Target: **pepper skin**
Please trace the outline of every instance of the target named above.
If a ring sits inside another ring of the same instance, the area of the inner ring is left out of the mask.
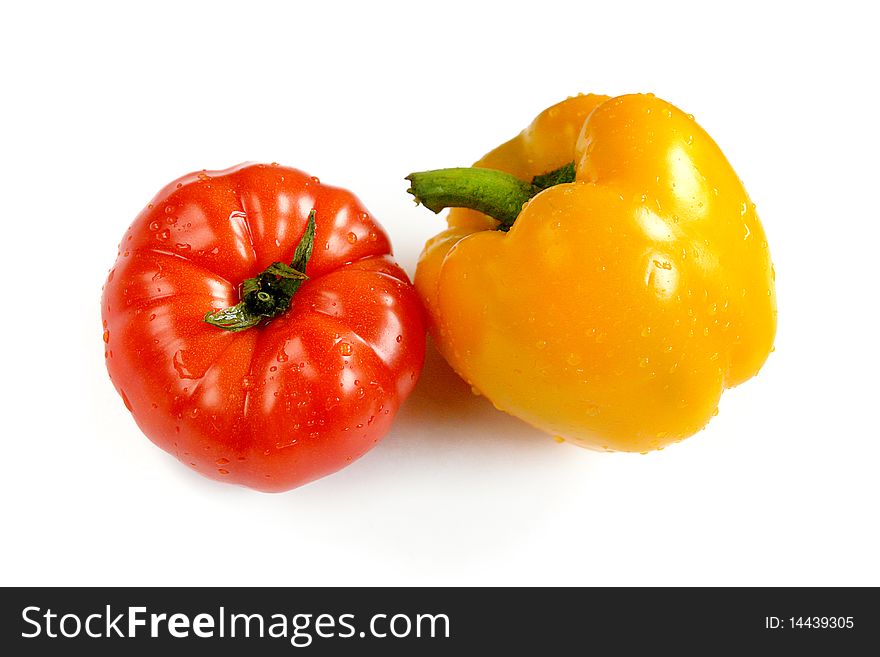
[[[744,187],[717,145],[690,116],[651,94],[614,97],[582,94],[545,110],[523,133],[486,155],[474,166],[507,172],[525,181],[574,161],[574,180],[541,190],[524,205],[507,233],[494,229],[499,222],[471,209],[454,208],[448,216],[449,228],[427,242],[414,281],[430,315],[430,329],[436,345],[453,368],[498,408],[550,433],[593,449],[646,452],[695,434],[715,415],[722,391],[754,377],[772,350],[776,327],[775,276],[764,231]]]

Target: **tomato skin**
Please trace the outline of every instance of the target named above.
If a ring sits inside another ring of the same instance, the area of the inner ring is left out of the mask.
[[[415,385],[424,359],[424,319],[420,302],[404,271],[393,261],[388,236],[351,192],[326,185],[298,170],[274,165],[245,164],[222,171],[189,174],[166,186],[137,217],[122,240],[120,252],[104,287],[102,303],[106,363],[110,377],[141,430],[157,445],[205,476],[271,493],[287,490],[338,470],[366,452],[387,432],[399,407]],[[284,314],[242,332],[229,332],[202,321],[206,313],[239,303],[239,284],[277,261],[290,262],[313,208],[316,214],[315,249],[306,269],[308,276]]]

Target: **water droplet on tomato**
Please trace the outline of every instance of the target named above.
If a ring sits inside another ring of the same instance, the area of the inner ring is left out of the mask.
[[[170,231],[167,229],[165,229],[160,232],[156,234],[156,237],[161,240],[167,240],[170,236]]]
[[[221,468],[219,468],[218,471],[219,474],[224,475],[228,475],[229,473],[229,471],[225,469]]]
[[[310,178],[310,182],[314,184],[320,184],[320,182],[319,178],[315,176],[311,176]]]
[[[204,374],[204,372],[199,372],[195,370],[192,363],[187,363],[188,355],[185,350],[177,350],[172,359],[173,366],[178,375],[182,379],[200,379]]]
[[[187,243],[176,243],[175,245],[177,249],[184,251],[187,251],[191,249],[191,245]]]
[[[119,392],[122,399],[126,408],[131,412],[133,412],[132,406],[124,390],[120,388]]]
[[[368,235],[368,241],[373,242],[377,241],[378,236],[376,232],[371,231]]]
[[[352,345],[346,342],[341,342],[339,345],[339,349],[340,353],[344,356],[350,356],[353,351]]]
[[[174,209],[172,205],[166,205],[164,209],[165,214],[169,214],[173,213]],[[179,182],[178,186],[181,186]]]
[[[396,342],[401,344],[403,337],[402,335],[397,335],[396,338]]]
[[[109,343],[110,334],[109,330],[104,330],[102,337],[105,343]]]
[[[349,232],[347,236],[347,239],[350,244],[355,244],[358,240],[358,239],[357,235],[353,232]]]
[[[287,361],[288,359],[288,354],[282,349],[278,354],[276,358],[277,361],[282,363]]]

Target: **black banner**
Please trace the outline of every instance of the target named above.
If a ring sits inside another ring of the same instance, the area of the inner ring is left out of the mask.
[[[876,589],[614,588],[409,589],[405,588],[216,588],[8,588],[2,590],[2,645],[5,654],[62,654],[81,649],[88,655],[119,655],[130,649],[161,650],[162,655],[193,654],[193,650],[210,650],[212,655],[357,654],[367,651],[391,655],[446,655],[462,649],[485,647],[522,654],[556,655],[593,652],[600,646],[612,647],[610,654],[627,654],[632,650],[650,648],[675,650],[675,654],[713,654],[720,648],[829,650],[829,654],[854,654],[856,646],[877,645],[880,614]]]

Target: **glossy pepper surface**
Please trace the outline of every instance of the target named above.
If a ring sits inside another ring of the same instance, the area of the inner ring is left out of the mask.
[[[691,116],[653,95],[602,96],[581,94],[543,111],[523,133],[489,153],[469,169],[417,173],[409,176],[416,199],[435,211],[451,205],[447,229],[426,244],[417,269],[415,284],[429,312],[431,334],[449,365],[497,407],[550,433],[590,448],[645,452],[695,434],[715,415],[722,391],[755,376],[772,349],[776,326],[775,278],[765,234],[748,194],[718,146]],[[549,183],[533,177],[562,173]]]

